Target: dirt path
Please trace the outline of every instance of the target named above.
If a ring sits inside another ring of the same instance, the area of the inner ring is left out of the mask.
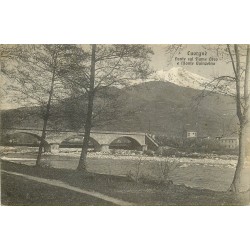
[[[118,199],[112,197],[93,191],[89,191],[71,186],[60,181],[56,180],[51,180],[43,178],[26,175],[15,172],[7,171],[2,170],[4,173],[17,176],[20,176],[29,180],[35,181],[41,183],[53,186],[62,188],[73,191],[83,194],[95,197],[96,198],[101,199],[105,201],[113,203],[114,205],[125,206],[129,206],[134,205],[136,204],[131,203]]]

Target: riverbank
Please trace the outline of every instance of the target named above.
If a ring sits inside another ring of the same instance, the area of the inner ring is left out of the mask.
[[[249,205],[249,192],[241,193],[237,195],[229,192],[216,192],[211,190],[191,188],[184,185],[168,184],[144,181],[135,182],[126,177],[122,177],[90,173],[86,175],[73,170],[66,169],[44,168],[35,168],[20,164],[12,163],[5,161],[1,161],[1,169],[5,171],[14,172],[61,182],[75,187],[98,192],[128,202],[138,205]],[[43,203],[32,192],[39,192],[39,188],[36,183],[36,189],[26,189],[24,185],[13,188],[13,183],[7,183],[2,174],[2,205],[16,205],[17,201],[14,199],[22,199],[22,206],[27,198],[27,204],[31,204],[33,202],[34,205]],[[48,205],[54,205],[58,200],[63,201],[62,197],[56,197],[57,193],[51,193],[48,189],[48,194],[44,191],[44,195],[48,195],[52,196]],[[79,205],[77,200],[73,200],[71,205]],[[28,197],[24,192],[29,192]],[[70,197],[65,196],[65,199],[70,199]],[[18,192],[18,194],[13,193]]]
[[[237,158],[230,156],[223,156],[211,155],[207,158],[167,157],[153,156],[143,155],[138,153],[134,155],[128,155],[132,152],[125,151],[127,155],[117,154],[117,150],[115,155],[113,151],[105,154],[97,152],[89,152],[88,157],[88,171],[95,173],[122,176],[131,176],[136,179],[140,178],[144,178],[156,180],[162,178],[164,168],[170,168],[167,178],[173,181],[174,184],[181,185],[183,184],[189,187],[193,188],[208,189],[216,191],[227,191],[232,181],[235,169]],[[74,170],[77,168],[80,153],[80,149],[66,149],[56,154],[43,154],[42,162],[44,166],[49,166],[55,168]],[[29,152],[30,148],[6,148],[2,154],[1,159],[10,161],[16,163],[25,164],[31,166],[35,166],[36,152]],[[247,190],[249,187],[249,169],[246,169],[245,172],[242,190]]]
[[[137,161],[135,160],[155,162],[175,161],[177,160],[181,163],[203,164],[218,165],[224,165],[230,168],[235,168],[237,161],[238,157],[233,155],[223,155],[209,154],[197,155],[197,157],[176,157],[172,156],[168,157],[159,156],[155,155],[156,156],[150,156],[137,151],[119,150],[112,150],[109,152],[92,152],[94,151],[88,153],[88,158],[104,159],[131,160]],[[1,147],[0,150],[2,157],[0,158],[6,159],[13,154],[18,154],[35,153],[34,148],[10,147]],[[79,158],[80,156],[81,149],[76,149],[60,149],[60,151],[56,153],[44,153],[43,156],[62,156],[75,158]]]

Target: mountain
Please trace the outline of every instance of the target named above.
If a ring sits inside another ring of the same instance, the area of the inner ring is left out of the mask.
[[[116,121],[117,127],[127,129],[133,128],[134,130],[143,131],[150,131],[153,133],[165,134],[171,136],[182,136],[184,130],[188,129],[197,130],[199,136],[215,136],[223,134],[231,134],[236,130],[237,119],[235,115],[235,103],[233,98],[226,96],[194,89],[180,86],[169,82],[156,81],[152,81],[132,87],[126,91],[126,101],[127,99],[126,109],[135,111],[133,115],[128,116],[120,121]],[[206,97],[202,97],[205,93]]]
[[[177,84],[166,81],[151,81],[121,89],[112,88],[106,93],[99,94],[95,102],[95,108],[94,113],[96,117],[93,129],[103,130],[124,131],[150,132],[154,134],[163,134],[169,136],[182,136],[185,130],[189,129],[198,131],[198,136],[216,136],[224,134],[231,135],[237,128],[237,119],[235,115],[235,104],[234,99],[228,96],[222,95],[188,87],[188,83],[182,84],[180,80]],[[84,121],[84,114],[86,107],[86,98],[82,96],[77,98],[69,98],[53,106],[53,112],[49,126],[54,128],[80,130]],[[42,120],[38,115],[39,111],[39,107],[30,107],[2,112],[2,127],[42,127]],[[191,79],[196,75],[189,75],[186,79]],[[179,70],[177,76],[182,74]]]
[[[171,82],[179,86],[191,88],[195,89],[204,90],[204,89],[219,93],[225,93],[233,95],[236,93],[234,81],[226,81],[221,80],[209,79],[189,71],[181,67],[174,67],[167,71],[165,70],[160,70],[155,72],[150,78],[155,79],[153,80],[160,81]]]
[[[181,67],[174,67],[167,71],[163,70],[156,71],[151,78],[153,78],[157,81],[161,81],[170,82],[182,87],[187,87],[201,90],[205,87],[201,85],[205,83],[210,81],[206,78],[191,72]]]

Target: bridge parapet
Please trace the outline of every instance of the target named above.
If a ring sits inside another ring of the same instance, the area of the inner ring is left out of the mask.
[[[141,150],[147,150],[147,144],[148,140],[146,133],[134,132],[123,132],[103,131],[91,131],[91,137],[97,144],[99,149],[106,151],[109,149],[109,145],[115,140],[124,137],[140,145]],[[46,143],[53,145],[51,148],[59,148],[59,145],[65,140],[71,137],[80,136],[84,137],[84,132],[68,131],[46,130]],[[41,140],[42,130],[38,129],[22,129],[14,128],[12,129],[6,129],[2,130],[2,133],[11,134],[20,133],[31,134]]]

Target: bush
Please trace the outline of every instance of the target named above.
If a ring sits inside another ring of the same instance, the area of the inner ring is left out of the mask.
[[[51,163],[50,161],[46,160],[41,160],[40,165],[39,163],[39,167],[44,168],[52,168]]]
[[[159,187],[164,187],[164,188],[168,187],[174,183],[171,179],[171,175],[175,168],[179,166],[181,164],[178,160],[166,158],[164,161],[156,162],[156,165],[151,166],[156,169],[155,170],[156,175],[146,174],[141,171],[144,170],[140,167],[143,165],[142,158],[140,158],[136,163],[135,168],[136,169],[132,171],[132,170],[128,171],[126,175],[129,180],[137,183],[139,182],[147,184],[150,184],[159,185]]]
[[[145,153],[144,154],[148,155],[149,156],[154,156],[155,154],[156,153],[152,150],[147,150],[143,152]]]
[[[166,146],[177,148],[179,148],[183,146],[183,138],[172,137],[168,137],[163,135],[159,136],[159,135],[155,137],[156,142],[161,146],[165,147]]]
[[[196,153],[217,154],[238,154],[238,149],[228,149],[222,146],[218,140],[216,139],[212,139],[190,138],[169,138],[165,136],[156,136],[156,140],[161,147],[161,149],[159,149],[157,153],[160,155],[167,156],[171,156],[173,155],[178,156],[182,156],[184,155],[180,152],[184,152],[190,154]],[[172,150],[167,148],[172,147]]]

